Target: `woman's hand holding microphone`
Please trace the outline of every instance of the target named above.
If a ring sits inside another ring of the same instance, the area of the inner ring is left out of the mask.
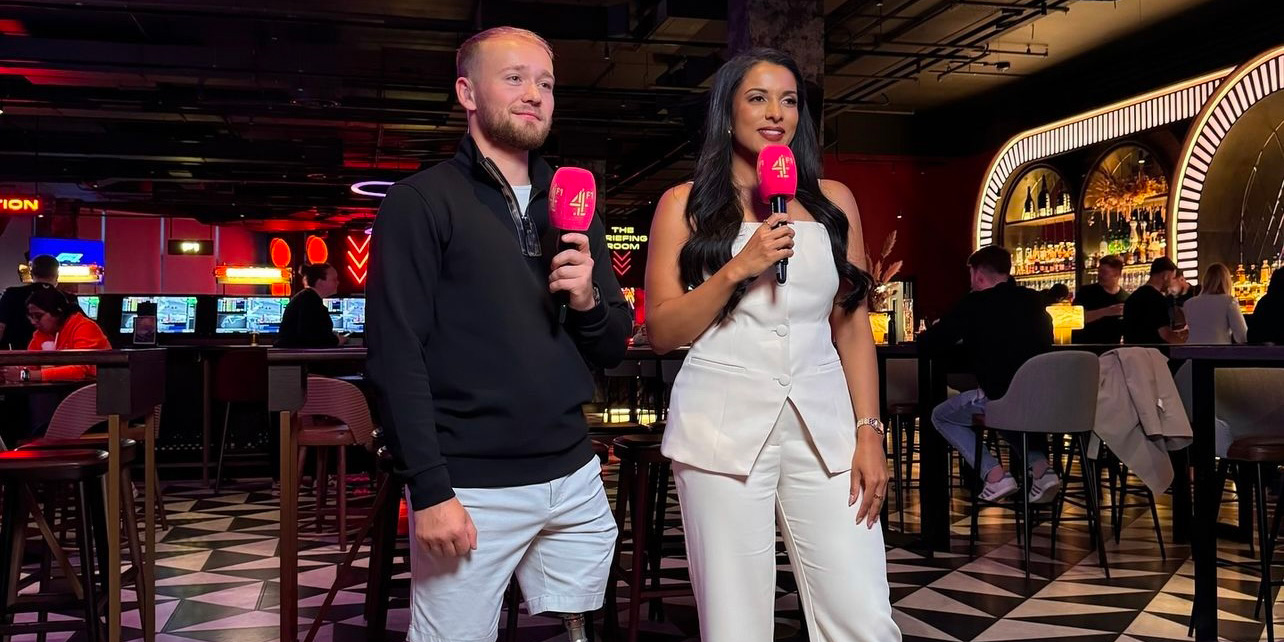
[[[773,214],[760,225],[740,252],[734,256],[724,267],[729,270],[728,274],[737,282],[754,279],[783,259],[792,257],[794,253],[794,229],[790,226],[787,214]]]

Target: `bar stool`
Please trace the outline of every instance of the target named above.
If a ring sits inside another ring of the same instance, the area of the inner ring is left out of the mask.
[[[622,436],[613,441],[614,450],[620,461],[615,513],[620,539],[615,551],[612,566],[613,579],[608,584],[606,597],[608,629],[618,634],[620,626],[616,596],[618,580],[623,580],[628,585],[629,619],[626,642],[636,642],[639,634],[641,601],[650,600],[652,616],[658,613],[661,598],[692,596],[693,590],[689,582],[662,584],[661,562],[665,515],[667,510],[670,462],[660,452],[661,434]],[[620,566],[626,538],[631,540],[629,568]]]
[[[1098,356],[1082,351],[1064,351],[1034,356],[1018,369],[1006,394],[1002,398],[988,401],[985,415],[976,417],[974,421],[981,429],[977,432],[975,461],[980,462],[983,432],[987,429],[995,429],[1018,434],[1021,442],[1020,478],[1021,484],[1015,508],[1018,512],[1025,577],[1029,580],[1029,559],[1033,526],[1029,501],[1029,434],[1069,434],[1075,436],[1080,452],[1087,453],[1087,442],[1095,421],[1099,372]],[[1091,536],[1106,578],[1110,578],[1105,548],[1100,529],[1097,476],[1090,458],[1084,457],[1081,468],[1088,497],[1088,514]],[[972,502],[970,552],[974,553],[979,524],[980,477],[977,473]],[[1057,391],[1055,395],[1048,395],[1049,390]],[[1050,457],[1050,465],[1056,462]]]
[[[301,481],[308,447],[316,450],[316,529],[321,532],[325,515],[329,482],[327,461],[329,451],[335,451],[337,462],[337,506],[334,512],[338,527],[338,538],[340,553],[346,550],[348,527],[347,498],[347,447],[359,445],[372,450],[374,425],[366,398],[359,388],[348,382],[323,376],[308,376],[307,401],[298,413],[303,420],[297,434],[298,450],[298,477]]]
[[[266,403],[268,388],[266,350],[228,350],[217,355],[213,362],[211,396],[214,401],[225,403],[225,410],[213,490],[219,492],[221,486],[230,430],[231,413],[234,404],[254,405]],[[270,413],[263,414],[270,419],[264,425],[271,440]],[[269,457],[269,464],[275,458]]]
[[[141,569],[144,560],[138,526],[142,518],[136,502],[132,477],[132,467],[138,455],[139,443],[132,439],[122,439],[120,449],[121,457],[118,465],[121,470],[121,497],[124,514],[123,524],[125,532],[124,542],[130,555],[130,568],[121,573],[122,586],[132,583],[136,590],[140,610],[149,608],[147,604],[147,591],[142,591],[138,584],[142,579]],[[43,438],[20,446],[17,451],[66,451],[91,449],[107,452],[109,436],[105,435],[93,435],[75,439],[59,439]],[[48,575],[48,563],[42,565],[42,573]]]
[[[0,483],[4,489],[3,517],[0,521],[0,555],[4,556],[0,568],[0,636],[83,630],[91,642],[98,642],[105,638],[101,618],[103,602],[106,598],[107,577],[105,544],[107,523],[101,485],[109,466],[108,453],[98,450],[28,450],[0,452]],[[29,483],[74,483],[76,511],[81,530],[77,535],[80,566],[79,582],[84,594],[78,598],[55,595],[36,595],[16,596],[12,593],[19,575],[28,522],[25,516],[31,495],[23,491]],[[67,621],[13,624],[13,615],[20,612],[47,613],[77,604],[83,611],[83,622]]]
[[[1284,493],[1278,497],[1273,524],[1267,529],[1267,507],[1266,480],[1268,471],[1284,463],[1284,435],[1240,437],[1230,444],[1226,457],[1231,463],[1238,464],[1243,468],[1252,467],[1255,471],[1253,500],[1257,525],[1260,554],[1260,578],[1254,618],[1264,620],[1268,642],[1274,642],[1272,587],[1284,586],[1284,580],[1274,580],[1272,576],[1272,563],[1284,509]],[[1246,566],[1247,564],[1231,562],[1218,558],[1218,566]],[[1192,632],[1194,624],[1192,611],[1190,627]],[[1223,487],[1225,479],[1219,479]],[[1261,610],[1265,605],[1264,618]]]
[[[632,360],[627,360],[612,368],[607,368],[603,371],[606,378],[606,406],[603,421],[609,424],[612,420],[611,413],[612,402],[617,398],[612,394],[612,383],[619,380],[624,383],[629,422],[638,422],[638,413],[640,385],[639,380],[642,375],[641,362]]]
[[[895,484],[895,492],[899,528],[903,533],[906,507],[906,490],[914,485],[912,472],[915,461],[913,456],[916,432],[915,419],[918,413],[918,363],[916,359],[889,359],[886,363],[886,393],[888,416],[888,434],[891,440],[892,480]],[[887,511],[887,502],[882,508]]]
[[[79,443],[81,447],[108,450],[108,436],[102,433],[86,434],[90,429],[107,421],[107,417],[97,413],[97,384],[91,384],[78,389],[61,401],[51,419],[44,438],[35,442],[51,445],[67,442],[69,449]],[[153,412],[153,432],[145,435],[142,427],[127,427],[124,432],[127,440],[139,443],[158,438],[163,406],[157,405]],[[161,529],[168,530],[167,513],[160,484],[156,484],[154,497],[148,499],[153,502]],[[132,463],[135,457],[131,456],[128,463]]]

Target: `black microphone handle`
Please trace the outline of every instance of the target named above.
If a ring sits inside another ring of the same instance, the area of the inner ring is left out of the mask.
[[[557,308],[557,325],[562,326],[566,321],[569,305],[569,291],[560,291],[555,294],[555,301]],[[577,248],[574,244],[565,242],[560,240],[561,236],[568,232],[565,230],[559,230],[558,235],[558,248],[557,253],[570,249]]]
[[[787,212],[787,197],[783,195],[774,195],[770,199],[771,210],[772,214],[779,214]],[[778,283],[782,285],[786,283],[787,278],[788,258],[783,258],[776,263],[776,279]],[[784,224],[780,223],[777,227]]]

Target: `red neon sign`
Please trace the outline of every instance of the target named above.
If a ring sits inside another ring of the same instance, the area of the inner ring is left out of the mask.
[[[292,259],[292,252],[287,242],[278,236],[271,239],[269,246],[269,256],[274,267],[285,267],[289,266]]]
[[[37,197],[13,196],[8,196],[0,195],[0,212],[13,213],[24,213],[28,212],[37,213],[41,210],[41,200]]]
[[[329,257],[328,248],[324,239],[318,236],[308,236],[305,243],[305,254],[308,262],[314,264],[325,263]]]
[[[369,252],[371,236],[360,233],[348,235],[346,240],[347,244],[346,256],[348,264],[346,269],[357,285],[363,286],[368,274],[368,263],[370,256]]]

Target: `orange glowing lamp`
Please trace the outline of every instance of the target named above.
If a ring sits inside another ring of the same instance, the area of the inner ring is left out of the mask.
[[[220,265],[215,268],[214,274],[218,283],[226,285],[261,285],[288,284],[291,280],[291,273],[289,268],[268,267],[260,266],[236,266]]]

